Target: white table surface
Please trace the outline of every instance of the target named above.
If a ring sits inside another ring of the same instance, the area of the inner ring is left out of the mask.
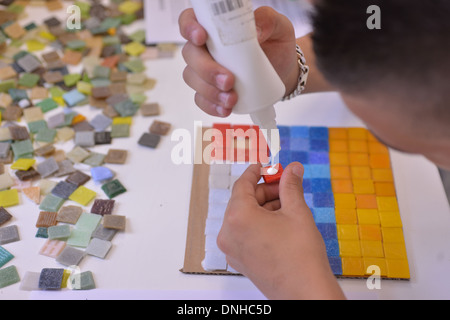
[[[106,152],[110,147],[129,149],[129,158],[125,165],[108,165],[129,191],[116,199],[115,214],[127,215],[127,228],[113,239],[113,247],[105,261],[88,255],[80,264],[81,270],[93,272],[98,290],[79,292],[67,290],[52,292],[28,292],[19,290],[20,283],[0,290],[0,299],[264,299],[262,295],[246,277],[231,276],[185,275],[178,270],[183,267],[193,165],[174,165],[171,160],[171,152],[176,143],[171,141],[170,136],[164,137],[156,151],[138,146],[137,141],[143,132],[147,131],[154,118],[144,118],[139,115],[134,118],[131,138],[113,140],[113,145],[94,147],[93,151]],[[338,280],[344,291],[351,299],[449,299],[450,267],[450,210],[437,168],[423,157],[392,152],[392,159],[411,272],[411,281],[382,281],[380,290],[368,291],[365,280]],[[174,129],[184,128],[195,134],[194,122],[199,121],[208,126],[215,122],[250,123],[249,117],[234,115],[225,120],[215,119],[201,112],[194,104],[192,90],[185,85],[182,79],[182,71],[185,65],[179,49],[174,59],[165,59],[146,62],[148,76],[158,79],[157,87],[148,93],[149,102],[159,102],[163,112],[157,119],[172,123]],[[347,110],[336,93],[308,95],[277,105],[279,125],[360,126],[364,125]],[[15,265],[21,277],[28,271],[39,272],[43,268],[62,268],[54,259],[37,254],[45,240],[35,238],[38,208],[22,195],[21,205],[8,209],[15,219],[6,225],[19,225],[21,241],[5,245],[6,249],[14,254],[15,258],[5,266]],[[91,119],[100,111],[86,106],[75,109]],[[26,19],[38,22],[45,10],[31,7],[32,16]],[[96,190],[101,198],[105,198],[99,186],[90,181],[86,186]],[[69,151],[72,147],[70,143],[56,147]]]

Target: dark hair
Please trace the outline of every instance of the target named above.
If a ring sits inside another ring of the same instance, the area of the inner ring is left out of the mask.
[[[449,94],[450,74],[450,0],[318,0],[313,15],[313,41],[318,67],[329,82],[341,91],[351,93],[365,92],[382,86],[386,89],[394,91],[400,88],[408,88],[413,91],[418,91],[431,84],[443,89]],[[370,5],[377,5],[381,10],[381,29],[370,30],[367,26],[367,21],[371,15],[366,11]]]

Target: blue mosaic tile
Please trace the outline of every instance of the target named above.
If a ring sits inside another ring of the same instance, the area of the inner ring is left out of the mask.
[[[317,223],[316,225],[324,240],[335,239],[337,240],[337,229],[335,224],[327,223]]]
[[[309,138],[309,136],[310,132],[309,127],[303,126],[294,126],[290,128],[291,137],[294,138]]]
[[[309,179],[303,179],[303,189],[304,193],[311,193],[311,180]]]
[[[312,211],[314,219],[316,223],[329,223],[336,224],[335,212],[334,208],[328,207],[330,208],[313,208]]]
[[[300,151],[294,151],[292,152],[290,157],[292,162],[299,162],[303,164],[309,164],[309,154],[308,152]]]
[[[309,151],[310,149],[310,140],[303,138],[295,138],[291,137],[290,139],[290,143],[289,147],[290,151]]]
[[[288,126],[278,126],[279,132],[281,138],[286,137],[290,137],[290,127]]]
[[[314,193],[313,196],[313,206],[316,208],[325,208],[330,207],[334,208],[334,197],[332,193]]]
[[[332,272],[336,275],[341,275],[343,274],[342,267],[342,263],[340,257],[330,256],[328,257],[330,265]]]
[[[305,201],[308,207],[311,208],[312,208],[314,203],[313,202],[313,194],[309,193],[305,193],[304,196]]]
[[[330,164],[329,152],[310,152],[309,155],[309,163],[312,164]]]
[[[328,140],[310,140],[310,149],[311,151],[324,152],[328,152],[329,150],[329,144]]]
[[[286,150],[290,149],[290,138],[288,137],[280,137],[280,145],[282,150]]]
[[[313,140],[327,140],[328,142],[329,137],[329,133],[328,128],[324,127],[311,127],[309,131],[309,137]]]
[[[330,165],[309,165],[308,168],[309,174],[311,178],[324,178],[331,179]]]
[[[63,95],[63,98],[66,103],[69,107],[73,107],[75,106],[86,98],[87,97],[78,91],[79,90],[74,89],[73,90],[68,92]]]
[[[285,168],[292,162],[291,159],[290,152],[282,149],[279,153],[279,160],[281,165]]]
[[[315,178],[311,179],[311,192],[314,193],[332,193],[332,189],[331,180],[326,178]]]
[[[311,165],[303,165],[304,167],[304,177],[302,178],[307,179],[311,179],[312,175],[311,174]]]

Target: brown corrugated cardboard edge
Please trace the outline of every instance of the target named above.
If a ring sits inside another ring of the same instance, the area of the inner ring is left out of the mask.
[[[207,271],[201,266],[205,256],[205,236],[204,234],[208,212],[209,182],[210,165],[201,160],[201,164],[194,164],[193,171],[190,203],[185,253],[184,264],[180,272],[187,274],[208,275],[213,275],[242,276],[241,274],[233,273],[226,271]],[[201,140],[203,142],[196,144],[195,157],[202,157],[204,148],[211,142]],[[370,276],[363,277],[335,275],[339,279],[366,279]],[[399,280],[408,281],[411,279],[393,278],[382,277],[383,280]],[[198,128],[198,132],[203,138],[203,133],[209,128]]]
[[[231,275],[239,275],[225,271],[207,271],[201,266],[205,256],[205,236],[204,234],[208,212],[209,182],[210,165],[202,161],[194,161],[202,164],[194,164],[193,173],[188,223],[184,263],[183,267],[180,271],[187,274]],[[202,140],[202,143],[196,143],[195,150],[195,159],[202,159],[204,149],[210,142]],[[198,128],[197,134],[203,136],[204,132],[211,128]]]

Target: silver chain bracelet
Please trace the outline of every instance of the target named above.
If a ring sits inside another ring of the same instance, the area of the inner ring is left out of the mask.
[[[282,101],[286,101],[290,100],[295,97],[299,96],[305,89],[306,84],[307,82],[309,71],[309,66],[306,65],[306,60],[302,51],[299,45],[296,45],[296,50],[298,58],[298,64],[300,68],[301,73],[298,81],[298,85],[296,89],[290,94],[282,99]]]

